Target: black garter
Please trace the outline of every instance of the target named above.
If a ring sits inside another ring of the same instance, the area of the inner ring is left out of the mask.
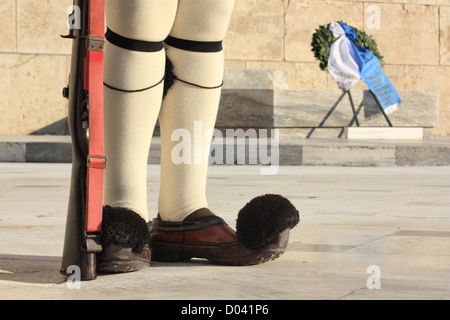
[[[213,42],[199,41],[187,40],[168,36],[164,41],[164,43],[172,47],[179,49],[188,51],[197,52],[210,53],[219,52],[223,50],[222,41],[211,41]],[[169,58],[166,55],[166,81],[164,87],[164,98],[173,85],[175,81],[179,81],[184,83],[190,85],[203,89],[215,89],[219,88],[223,86],[223,80],[220,85],[216,86],[204,86],[181,79],[173,73],[173,65]]]
[[[108,28],[105,36],[108,42],[127,50],[146,52],[157,52],[163,50],[163,43],[176,48],[183,50],[195,52],[202,52],[209,53],[222,51],[222,41],[205,42],[201,41],[195,41],[176,38],[171,36],[167,37],[164,41],[154,42],[131,39],[118,34]],[[173,65],[169,58],[166,56],[165,74],[161,80],[157,83],[148,87],[134,90],[123,89],[114,87],[104,82],[104,86],[105,86],[113,90],[130,93],[142,92],[153,88],[164,82],[163,97],[164,98],[172,87],[175,81],[179,81],[203,89],[216,89],[223,86],[223,81],[220,85],[211,87],[200,85],[180,79],[173,73]]]
[[[154,42],[138,40],[133,39],[122,36],[107,28],[107,31],[105,35],[106,39],[111,43],[115,45],[124,49],[143,52],[157,52],[163,50],[163,41]]]
[[[204,53],[213,52],[219,52],[223,50],[222,41],[209,42],[203,41],[196,41],[188,40],[177,38],[169,36],[164,40],[164,43],[176,48],[188,51],[199,52],[206,52]]]

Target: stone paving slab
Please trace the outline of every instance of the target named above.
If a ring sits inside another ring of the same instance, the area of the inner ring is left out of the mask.
[[[442,138],[411,140],[402,139],[398,140],[376,140],[354,139],[297,139],[279,138],[279,165],[337,166],[450,166],[450,138]],[[55,163],[71,163],[71,141],[69,136],[31,135],[29,136],[0,136],[0,162],[32,162]],[[150,164],[160,164],[161,141],[159,137],[153,137],[148,162]],[[218,139],[218,148],[223,148],[223,164],[240,164],[237,160],[237,151],[233,151],[233,155],[227,154],[228,147],[226,139]],[[271,147],[270,143],[262,139],[255,139],[256,152],[260,152],[261,148],[266,146]],[[250,152],[248,140],[246,141],[245,158],[248,159]],[[240,142],[237,140],[231,150],[235,150]],[[243,164],[251,164],[247,159]],[[272,133],[268,132],[269,140]],[[267,149],[269,155],[271,150]],[[231,161],[226,160],[231,157]],[[257,163],[261,163],[259,159]]]
[[[278,193],[288,197],[301,213],[301,222],[291,233],[288,249],[280,258],[262,265],[247,267],[214,266],[202,260],[179,263],[152,263],[151,267],[136,273],[99,276],[96,281],[82,282],[80,289],[69,289],[65,278],[58,273],[61,260],[71,167],[69,164],[25,163],[0,163],[0,284],[0,299],[92,299],[205,300],[249,300],[352,299],[450,299],[450,167],[360,167],[282,166],[276,175],[262,177],[258,166],[212,166],[209,173],[208,190],[209,207],[234,227],[238,211],[253,197],[266,193]],[[156,216],[160,174],[158,165],[148,165],[149,213]]]

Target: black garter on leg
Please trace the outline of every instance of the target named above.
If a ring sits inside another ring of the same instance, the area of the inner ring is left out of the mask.
[[[223,50],[222,41],[199,41],[187,40],[173,37],[169,35],[164,41],[164,43],[173,47],[183,50],[195,52],[201,52],[205,53],[212,52],[219,52]]]
[[[111,43],[117,46],[127,50],[137,51],[144,52],[157,52],[163,50],[163,41],[154,42],[148,41],[137,40],[125,37],[116,33],[110,29],[108,27],[105,36],[106,40]]]
[[[163,50],[163,41],[152,42],[150,41],[137,40],[125,37],[112,31],[108,27],[105,36],[106,40],[112,44],[119,47],[127,50],[143,52],[158,52]],[[130,93],[141,92],[146,91],[155,87],[162,83],[165,79],[164,75],[161,80],[157,83],[147,87],[138,89],[127,89],[117,88],[110,85],[106,83],[103,85],[113,90]]]
[[[164,41],[164,43],[172,47],[183,50],[188,51],[195,52],[210,53],[219,52],[223,50],[222,41],[214,41],[210,42],[202,41],[195,41],[182,39],[169,36]],[[223,86],[223,81],[220,85],[214,86],[204,86],[181,79],[176,76],[173,71],[173,64],[170,60],[166,54],[166,59],[164,92],[163,97],[165,97],[170,89],[171,89],[176,80],[199,88],[206,89],[215,89],[219,88]]]
[[[103,85],[110,89],[123,92],[130,93],[141,92],[146,91],[155,87],[162,83],[165,79],[165,75],[159,82],[155,84],[145,88],[130,90],[126,89],[122,89],[114,87],[104,82]]]

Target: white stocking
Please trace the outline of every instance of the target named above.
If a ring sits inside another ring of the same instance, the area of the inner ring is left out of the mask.
[[[116,44],[111,40],[105,44],[104,100],[105,154],[107,158],[107,168],[105,172],[105,205],[128,208],[140,214],[144,219],[148,220],[147,205],[147,189],[146,185],[148,153],[154,128],[161,106],[165,65],[165,50],[161,49],[157,51],[142,51],[126,48]],[[107,27],[117,35],[130,39],[156,43],[161,42],[167,37],[173,25],[178,1],[174,0],[107,0],[106,5],[106,13]]]
[[[223,68],[224,59],[222,50],[217,48],[217,43],[224,39],[235,0],[179,0],[177,12],[174,24],[170,34],[176,40],[166,42],[167,55],[174,67],[174,73],[177,79],[165,98],[161,110],[160,119],[162,145],[161,182],[159,202],[159,214],[163,220],[172,221],[181,221],[193,211],[208,206],[205,195],[208,163],[201,154],[194,154],[199,151],[209,150],[218,109],[223,79]],[[175,163],[171,153],[181,141],[172,141],[172,134],[180,129],[189,133],[191,140],[190,160],[180,164]],[[202,144],[200,148],[195,147],[194,139]],[[182,40],[190,40],[187,48]],[[200,134],[194,137],[195,127]],[[198,49],[189,49],[190,44]]]

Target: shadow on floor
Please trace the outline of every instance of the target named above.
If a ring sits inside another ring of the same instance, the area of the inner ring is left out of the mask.
[[[59,257],[37,256],[0,254],[0,281],[4,281],[50,285],[59,284],[65,282],[66,278],[59,273],[61,262],[61,258]]]

